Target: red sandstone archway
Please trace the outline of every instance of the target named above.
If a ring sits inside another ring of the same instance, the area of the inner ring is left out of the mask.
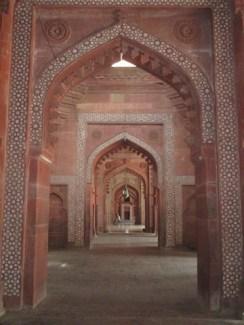
[[[218,145],[218,168],[219,183],[218,204],[221,219],[217,218],[216,207],[208,204],[208,196],[216,196],[216,183],[215,158],[215,149],[207,146],[202,147],[203,154],[195,157],[201,161],[198,171],[201,179],[198,184],[199,196],[199,207],[206,212],[205,218],[200,221],[200,225],[208,236],[200,239],[206,249],[206,257],[202,256],[200,267],[206,270],[206,292],[207,300],[214,306],[219,305],[215,301],[216,294],[218,302],[220,295],[223,299],[232,300],[237,296],[239,283],[241,276],[241,266],[242,260],[240,256],[242,251],[240,237],[240,213],[238,175],[239,167],[237,143],[238,139],[236,116],[235,110],[236,106],[233,82],[234,82],[232,41],[232,16],[231,5],[229,1],[223,2],[219,1],[215,2],[209,1],[193,1],[177,1],[178,6],[197,7],[203,5],[210,9],[213,16],[213,28],[215,51],[215,87],[217,95]],[[16,13],[16,26],[14,35],[12,69],[13,81],[11,87],[11,100],[10,107],[7,164],[5,209],[3,246],[5,250],[3,255],[5,280],[5,289],[7,297],[13,300],[17,304],[21,304],[23,276],[23,267],[22,246],[25,204],[20,194],[26,192],[23,180],[18,182],[18,192],[14,190],[16,178],[11,186],[13,172],[17,167],[19,172],[18,177],[22,179],[26,168],[24,162],[26,158],[25,153],[26,144],[24,140],[26,134],[24,126],[29,118],[27,111],[29,76],[29,62],[32,57],[29,50],[32,24],[32,12],[34,4],[49,3],[50,2],[32,1],[19,1]],[[9,239],[9,235],[12,225],[9,221],[13,216],[13,210],[15,214],[16,228],[19,232],[13,243]],[[45,159],[40,158],[32,158],[31,165],[33,169],[38,166],[46,170]],[[137,1],[131,1],[130,4],[115,0],[112,5],[126,6],[137,5]],[[37,171],[32,177],[32,183],[37,193],[39,188],[35,185],[40,178]],[[175,6],[171,1],[156,1],[151,5],[156,6],[168,5]],[[11,272],[8,262],[11,256],[13,260],[13,265],[18,269]],[[33,260],[37,257],[27,251],[27,259]],[[36,303],[43,296],[38,294],[31,303]],[[238,271],[232,269],[233,261],[232,256],[236,264]],[[233,199],[232,204],[224,204],[229,198]],[[37,264],[41,265],[47,261],[38,259]],[[21,62],[26,71],[16,63],[23,58]],[[14,246],[16,250],[15,255],[9,254]],[[226,39],[228,35],[230,47],[226,47]],[[37,216],[36,211],[31,211],[34,220]],[[39,237],[34,239],[34,245],[42,239]],[[219,240],[220,232],[223,236],[221,245]],[[26,241],[30,241],[29,235],[24,235]],[[20,113],[19,123],[15,113]],[[16,159],[16,148],[20,148],[18,154]],[[217,275],[223,272],[223,279]],[[16,160],[21,162],[16,168]],[[30,229],[36,225],[29,223]],[[31,265],[30,274],[34,273]],[[148,5],[147,0],[142,3]],[[39,279],[41,283],[46,279]],[[68,1],[62,3],[69,5]],[[230,235],[234,241],[229,240]],[[221,260],[221,247],[223,252]],[[78,1],[79,5],[84,3]],[[39,218],[43,216],[38,213]],[[18,196],[18,201],[14,200]],[[208,218],[211,214],[213,218]]]
[[[139,54],[134,57],[131,55],[130,48],[131,40],[127,46],[126,59],[131,62],[143,67],[147,71],[161,78],[175,87],[182,96],[186,94],[186,99],[190,98],[190,111],[192,111],[192,104],[195,105],[199,94],[195,90],[193,85],[188,76],[184,74],[179,66],[178,67],[166,60],[161,56],[156,55],[161,63],[161,67],[158,74],[158,66],[154,67],[151,57],[155,57],[154,52],[136,42],[131,43],[140,50],[136,50]],[[95,64],[93,64],[91,58],[99,57],[99,52],[105,50],[106,53],[114,53],[115,46],[115,54],[118,54],[122,47],[118,47],[118,41],[121,45],[121,38],[97,48],[69,66],[56,77],[49,88],[45,103],[45,112],[48,113],[48,108],[55,106],[65,92],[71,87],[81,80],[74,71],[80,66],[82,71],[87,70],[91,73],[85,74],[85,77],[93,73]],[[198,171],[201,175],[203,166],[201,160],[198,164],[198,157],[202,156],[204,161],[208,160],[207,164],[215,165],[215,146],[211,144],[200,146],[199,140],[201,137],[199,132],[200,128],[195,126],[198,125],[194,118],[195,124],[191,119],[191,123],[187,125],[194,134],[196,140],[192,148],[192,154],[197,165]],[[199,288],[203,296],[206,290],[205,281],[205,274],[203,277],[203,266],[209,271],[208,265],[209,261],[209,254],[207,260],[205,255],[206,247],[203,242],[201,237],[199,246],[198,244],[199,278]],[[208,205],[208,197],[212,196],[216,197],[215,192],[217,187],[213,186],[210,188],[206,188],[207,192],[199,191],[199,196],[201,204]],[[88,242],[93,228],[90,224],[90,220],[86,219],[86,233],[85,237]],[[86,199],[86,210],[89,215],[94,208],[94,203],[91,199]],[[204,184],[210,175],[205,174],[198,185],[202,190],[202,181]],[[143,63],[143,58],[140,53],[142,50],[147,53],[146,56],[150,59]],[[117,55],[110,57],[109,63],[107,61],[105,66],[117,60]],[[43,142],[44,146],[48,145],[47,131]],[[56,87],[61,84],[63,85],[61,92],[57,93]],[[50,115],[45,114],[45,126],[50,119]],[[198,120],[203,124],[202,118],[201,114],[197,114]],[[217,214],[217,208],[210,211]],[[86,191],[90,192],[91,190],[89,185]],[[88,69],[84,69],[87,63],[84,62],[88,62]],[[78,73],[84,78],[83,72]],[[214,178],[212,183],[217,181]],[[68,75],[72,75],[70,80]],[[218,242],[219,237],[215,237]],[[203,205],[200,214],[204,208]],[[177,89],[176,85],[180,87]],[[64,81],[66,78],[66,84]]]
[[[204,177],[199,178],[198,188],[199,186],[199,193],[198,197],[201,208],[200,214],[205,211],[209,218],[209,213],[214,215],[216,232],[213,238],[209,239],[207,245],[207,249],[210,253],[213,246],[219,251],[220,243],[217,228],[218,222],[217,217],[217,204],[215,199],[210,199],[214,204],[214,208],[210,210],[208,207],[208,198],[212,198],[216,198],[216,180],[215,175],[209,173],[211,169],[206,169],[205,166],[215,166],[215,145],[211,144],[200,144],[199,135],[195,134],[196,139],[193,154],[197,163],[198,173]],[[207,228],[203,226],[202,221],[201,222],[201,229],[205,229],[205,231],[201,230],[202,236],[199,236],[199,243],[200,243],[198,251],[199,255],[199,288],[202,295],[207,297],[213,293],[208,286],[206,290],[206,281],[205,274],[212,274],[212,268],[216,268],[216,263],[212,265],[208,255],[205,254],[206,248],[206,232],[208,233]],[[180,64],[176,68],[177,73],[176,84],[179,83],[180,87],[177,91],[185,93],[181,86],[188,88],[187,94],[193,94],[192,101],[195,103],[198,98],[200,102],[201,93],[196,90],[193,85],[197,85],[197,81],[190,78],[191,77],[182,71]],[[55,83],[63,86],[62,92],[65,92],[66,84],[61,82],[63,76],[66,76],[73,73],[68,68],[77,68],[76,63],[78,62],[74,62],[71,66],[60,73],[56,77],[53,84],[49,88],[49,95],[53,93]],[[166,74],[170,79],[162,79],[169,82],[175,80],[175,75],[170,68],[176,66],[176,64],[167,60],[171,63],[167,67]],[[34,123],[32,126],[32,136],[33,144],[38,146],[37,136],[38,132],[34,132],[39,129]],[[34,155],[31,161],[31,165],[36,164],[36,160],[41,163],[39,159],[46,158],[42,155],[35,157],[36,149],[33,151]],[[221,279],[220,275],[216,274],[215,283],[218,283],[218,292],[220,296]],[[32,184],[38,184],[40,175],[31,175]],[[154,72],[147,67],[153,66],[149,59],[143,67],[152,74]],[[27,238],[26,256],[28,257],[30,243]],[[204,141],[209,142],[213,141],[205,139],[211,139],[206,130]],[[99,54],[95,52],[102,49],[100,48],[89,53],[95,57]],[[198,121],[202,121],[202,126],[205,122],[198,112]],[[211,92],[209,88],[206,88],[206,96],[211,96]],[[149,56],[155,54],[150,49],[146,48],[148,52]],[[211,187],[205,185],[209,178],[211,181]],[[47,95],[46,107],[50,105],[49,98]],[[162,78],[165,77],[165,69],[161,69],[162,74]],[[182,55],[182,62],[187,61],[186,57]],[[209,277],[207,281],[210,287],[212,285]],[[217,264],[220,268],[221,261],[218,259]],[[74,80],[73,78],[71,84],[75,84],[76,76]],[[44,148],[48,143],[48,141],[44,141]],[[55,93],[56,98],[58,98],[60,94]],[[163,56],[159,56],[163,63]],[[55,101],[50,104],[55,106]],[[198,160],[199,156],[201,158],[199,164]],[[28,265],[28,269],[32,267],[32,265]],[[138,65],[140,65],[140,58],[138,58],[139,61]],[[83,61],[86,56],[82,56]],[[202,82],[207,82],[204,78]],[[202,103],[198,106],[203,106],[203,101]],[[214,294],[216,294],[216,290],[214,288]],[[190,107],[192,108],[192,103],[190,103]],[[128,56],[127,61],[131,58]],[[38,259],[38,255],[34,257]],[[68,79],[68,84],[71,82]],[[137,45],[136,41],[133,43]],[[33,278],[29,280],[32,282]],[[91,73],[94,71],[92,68]]]
[[[186,128],[191,133],[196,145],[200,142],[204,132],[204,126],[207,122],[203,122],[202,112],[199,108],[199,95],[189,77],[182,71],[181,67],[173,64],[167,59],[153,50],[137,42],[120,36],[98,47],[84,55],[63,69],[53,80],[49,88],[45,97],[43,120],[44,118],[42,139],[44,147],[50,147],[55,139],[55,133],[57,126],[55,122],[59,114],[58,107],[65,95],[79,84],[96,73],[105,69],[119,60],[120,53],[124,53],[124,58],[138,67],[155,76],[169,85],[179,94],[185,104],[186,110],[180,112]],[[209,103],[211,106],[212,97],[212,91],[210,88],[205,92],[209,94]],[[32,127],[32,138],[35,138],[36,129]],[[212,126],[212,121],[208,124]],[[211,140],[206,141],[211,143]]]
[[[150,232],[156,231],[158,223],[158,216],[163,214],[162,207],[160,208],[159,198],[162,194],[162,189],[159,179],[157,184],[152,184],[152,179],[158,178],[159,176],[152,177],[152,173],[157,174],[157,165],[153,156],[143,148],[132,142],[127,139],[126,141],[122,139],[100,150],[95,156],[93,154],[89,157],[94,157],[92,161],[93,163],[93,173],[92,182],[87,185],[86,200],[85,222],[86,226],[85,237],[85,243],[89,246],[95,232],[102,232],[108,229],[108,225],[112,225],[112,222],[116,217],[118,210],[115,206],[111,210],[111,203],[115,198],[118,190],[127,185],[132,188],[137,188],[142,204],[138,209],[142,209],[145,222],[145,229]],[[158,196],[156,202],[151,198],[155,196],[155,190],[159,185]],[[133,177],[139,179],[137,185],[130,182]],[[121,152],[125,153],[124,158],[120,159]],[[109,185],[113,179],[113,188]],[[143,200],[141,196],[148,198]],[[165,219],[161,217],[161,223]],[[119,158],[115,158],[118,154]],[[137,158],[136,162],[132,162]],[[113,211],[114,215],[110,215]],[[110,208],[107,207],[109,203]],[[162,197],[160,200],[162,203]],[[157,206],[157,209],[153,206]]]
[[[175,68],[175,65],[170,63],[161,56],[155,55],[154,52],[134,41],[132,43],[136,49],[135,51],[139,54],[134,57],[131,55],[130,48],[131,41],[119,39],[99,47],[87,55],[83,56],[71,66],[69,66],[57,76],[52,84],[49,88],[48,94],[45,102],[46,112],[50,111],[50,107],[57,105],[63,94],[68,90],[70,86],[72,87],[82,80],[74,72],[81,65],[81,72],[79,72],[83,79],[94,72],[96,66],[91,59],[99,58],[99,52],[114,53],[105,65],[106,66],[117,60],[118,54],[121,49],[123,50],[123,41],[126,45],[127,50],[125,53],[126,59],[142,67],[147,71],[161,78],[175,87],[178,91],[186,100],[190,100],[189,105],[190,111],[192,111],[192,104],[194,107],[198,97],[198,93],[194,89],[194,87],[188,76],[182,72],[179,66]],[[200,127],[195,128],[197,124],[194,118],[195,124],[191,119],[191,123],[187,125],[194,134],[196,141],[194,142],[192,156],[194,156],[196,163],[201,151],[202,156],[206,153],[211,154],[211,163],[215,164],[215,150],[213,145],[204,145],[212,148],[203,151],[199,145],[200,133],[199,134]],[[158,62],[161,63],[162,68],[158,69],[157,65],[155,69],[150,57],[158,58]],[[90,221],[86,225],[86,236],[90,237],[92,227],[90,225]],[[204,248],[199,245],[199,261],[201,265],[200,259],[205,258],[203,253],[201,253],[201,249],[205,250],[205,246]],[[199,283],[204,282],[200,272],[203,270],[202,265],[199,269]],[[146,57],[150,59],[143,62],[144,58],[140,54],[143,50],[146,54]],[[47,136],[48,132],[46,132],[45,141],[43,142],[44,146],[48,145],[49,141]],[[56,88],[61,83],[63,86],[61,92],[57,93]],[[86,211],[90,211],[93,209],[90,205],[90,200],[86,201],[89,207]],[[44,116],[47,123],[50,118],[49,114]],[[197,114],[198,121],[202,120],[201,114]],[[198,287],[204,292],[205,290],[205,285]],[[90,73],[84,75],[82,71],[86,70]],[[205,198],[213,194],[204,194]],[[88,62],[88,68],[85,70],[86,62]],[[205,182],[207,175],[201,181]],[[72,75],[71,79],[69,79],[68,75]],[[212,186],[211,191],[216,190]],[[205,264],[207,268],[207,261],[204,261]],[[198,168],[202,168],[200,164]],[[217,209],[213,212],[216,213]],[[127,41],[130,44],[126,44]]]

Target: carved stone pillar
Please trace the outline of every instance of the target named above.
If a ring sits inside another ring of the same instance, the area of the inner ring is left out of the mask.
[[[148,188],[149,190],[149,232],[153,232],[154,230],[154,195],[153,178],[153,167],[154,166],[150,165],[148,167],[149,176],[148,174],[149,184]]]
[[[166,193],[164,188],[162,186],[161,189],[159,191],[159,211],[158,230],[158,247],[160,248],[164,248],[166,244]]]
[[[86,247],[89,247],[90,244],[92,239],[93,233],[93,225],[91,222],[93,218],[92,217],[91,196],[92,198],[92,185],[91,183],[87,183],[86,188],[85,207],[85,213],[84,232],[84,243]]]
[[[0,283],[0,317],[4,314],[5,310],[4,312],[3,300],[2,298],[3,296],[3,287],[1,281]]]
[[[145,191],[144,190],[145,194],[145,231],[148,232],[149,232],[150,226],[150,205],[149,198],[150,194],[149,187],[149,172],[147,168],[147,173],[148,173],[146,178]]]
[[[154,216],[155,224],[154,228],[155,227],[154,231],[157,233],[158,232],[159,210],[159,189],[156,187],[154,187]]]
[[[0,274],[2,274],[2,238],[3,216],[3,193],[5,174],[6,137],[7,133],[7,118],[9,107],[9,86],[10,82],[11,50],[12,33],[13,21],[13,17],[14,1],[11,2],[11,4],[6,0],[2,0],[0,3],[0,72],[0,83],[1,95],[0,110],[1,114],[0,121]],[[3,290],[4,285],[0,277],[0,316],[4,313],[3,302]],[[10,301],[10,305],[13,301],[13,307],[19,304],[19,299],[14,299],[14,298],[6,302],[5,300],[6,306]]]
[[[238,98],[239,110],[239,123],[240,145],[240,153],[241,167],[240,171],[241,179],[241,192],[242,214],[242,226],[244,230],[244,170],[243,165],[244,167],[244,96],[243,92],[244,86],[244,81],[243,77],[244,71],[244,3],[239,0],[236,7],[235,24],[235,51],[236,67],[238,67],[236,70],[236,81]],[[244,280],[241,285],[240,304],[239,308],[241,313],[243,312],[244,308]],[[242,235],[243,239],[244,244],[244,231],[243,231]],[[243,260],[244,262],[244,255]],[[243,267],[244,270],[244,264]]]
[[[198,286],[199,294],[212,311],[219,309],[220,303],[222,281],[221,268],[221,262],[220,229],[220,221],[218,217],[217,194],[216,167],[216,157],[214,145],[208,144],[204,144],[201,148],[201,153],[195,156],[196,168],[196,189],[197,211],[197,235],[198,241],[197,245],[198,259]]]
[[[140,210],[141,220],[141,224],[145,225],[145,189],[142,181],[141,180],[140,189]]]
[[[47,269],[48,241],[49,201],[50,185],[50,167],[52,160],[49,152],[42,151],[31,153],[29,160],[29,181],[27,201],[27,218],[25,226],[25,244],[24,249],[25,253],[24,266],[24,297],[23,301],[25,305],[36,306],[46,295]]]

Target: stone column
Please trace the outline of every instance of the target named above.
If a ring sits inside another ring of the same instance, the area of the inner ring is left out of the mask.
[[[238,98],[239,110],[239,133],[241,138],[240,141],[240,152],[241,168],[240,172],[241,178],[241,192],[242,214],[242,226],[244,230],[244,168],[243,169],[244,163],[244,95],[243,91],[244,87],[244,81],[243,77],[244,71],[244,3],[240,0],[236,7],[235,26],[235,53],[236,65],[239,69],[236,69],[236,76],[237,82],[236,80]],[[241,304],[240,308],[242,312],[244,308],[244,281],[242,281],[241,288]],[[242,232],[243,240],[244,244],[244,231]],[[244,255],[243,257],[243,263],[244,261]],[[244,270],[244,264],[243,267]]]
[[[92,233],[93,225],[92,227],[91,220],[91,216],[92,210],[91,205],[92,189],[92,185],[91,183],[87,183],[86,188],[85,206],[84,225],[84,241],[85,247],[89,247],[93,236]]]
[[[3,287],[1,281],[0,284],[0,317],[5,313],[3,303],[3,298],[2,300],[3,296]]]
[[[153,167],[154,166],[150,165],[148,167],[149,176],[148,174],[149,186],[148,185],[149,193],[149,232],[153,232],[154,230],[154,195],[153,178]]]
[[[145,225],[145,191],[144,186],[142,181],[141,180],[140,189],[140,206],[141,220],[141,224]]]
[[[7,117],[9,105],[9,86],[10,74],[11,52],[12,31],[13,23],[13,10],[15,4],[13,0],[10,4],[7,0],[1,2],[0,7],[0,71],[1,71],[0,78],[1,99],[0,104],[0,110],[1,114],[0,123],[0,275],[2,267],[1,261],[2,251],[1,252],[2,242],[3,208],[3,202],[4,172],[5,150]],[[0,276],[0,316],[4,313],[3,302],[3,284]]]
[[[158,230],[158,244],[159,248],[164,248],[166,244],[166,216],[167,212],[166,205],[166,198],[165,200],[166,194],[165,189],[161,184],[159,191],[159,211]]]
[[[156,187],[154,187],[154,212],[155,228],[154,230],[157,234],[158,230],[158,226],[159,212],[159,189]]]
[[[198,289],[200,295],[212,311],[219,309],[220,303],[222,281],[221,266],[220,226],[220,221],[218,215],[217,195],[216,166],[216,155],[214,145],[208,144],[204,144],[201,148],[201,153],[195,154],[196,170],[196,189],[197,211],[197,236],[198,240],[197,244],[198,258]]]
[[[105,196],[105,205],[104,210],[103,225],[104,231],[107,231],[107,226],[111,224],[112,224],[113,217],[112,212],[113,211],[111,207],[111,202],[110,200],[111,196],[111,192],[104,194]]]
[[[25,226],[24,257],[24,304],[28,305],[35,306],[46,296],[47,268],[48,242],[49,201],[50,187],[50,165],[52,160],[49,153],[43,151],[39,153],[31,153],[29,161],[29,181],[27,203],[27,218]]]

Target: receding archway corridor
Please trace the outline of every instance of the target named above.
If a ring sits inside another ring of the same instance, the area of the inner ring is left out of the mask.
[[[3,70],[0,86],[2,96],[0,130],[0,316],[7,312],[2,324],[188,324],[226,324],[220,317],[230,315],[237,319],[244,318],[244,244],[244,167],[244,98],[243,94],[244,30],[244,0],[2,0],[0,6],[0,66]]]
[[[49,272],[48,289],[49,294],[46,300],[35,309],[9,314],[2,320],[1,325],[33,324],[58,325],[63,324],[102,325],[136,325],[155,325],[159,324],[168,325],[187,325],[238,324],[240,323],[224,320],[209,320],[197,299],[197,261],[195,252],[184,249],[170,249],[158,250],[156,236],[149,234],[105,234],[96,238],[92,249],[73,249],[50,251],[48,267]]]

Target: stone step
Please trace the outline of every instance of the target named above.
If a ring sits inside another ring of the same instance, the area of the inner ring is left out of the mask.
[[[170,317],[166,318],[150,317],[109,317],[105,317],[82,317],[78,319],[70,317],[68,322],[71,324],[94,325],[243,325],[244,321],[238,320],[215,319],[203,318],[194,318]],[[0,319],[0,325],[31,325],[35,324],[56,325],[64,325],[68,321],[61,318],[45,318],[45,322],[43,324],[42,319],[33,317],[27,317],[26,319],[22,319],[20,324],[19,320],[9,322],[3,318],[2,321]]]
[[[181,318],[177,317],[163,318],[156,318],[152,317],[148,318],[134,317],[104,317],[100,318],[84,318],[82,324],[85,325],[115,325],[113,324],[120,325],[244,325],[244,321],[233,320],[219,319],[211,319],[203,318],[205,319],[197,318]]]
[[[107,231],[110,233],[120,233],[141,232],[145,229],[145,225],[139,225],[129,224],[123,223],[125,224],[120,223],[122,224],[114,225],[108,225],[107,227]]]

